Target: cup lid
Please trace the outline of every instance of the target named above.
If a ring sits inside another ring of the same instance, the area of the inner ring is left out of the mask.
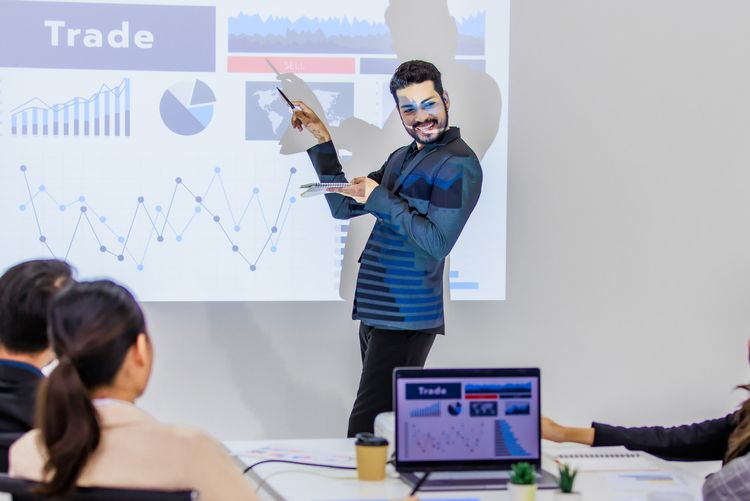
[[[361,432],[356,434],[356,438],[355,445],[362,446],[387,446],[388,442],[386,438],[375,436],[374,434],[367,432]]]

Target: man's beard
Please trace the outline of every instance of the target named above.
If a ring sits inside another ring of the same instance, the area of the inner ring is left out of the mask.
[[[408,134],[418,143],[424,145],[434,143],[440,140],[445,132],[448,128],[449,118],[447,107],[446,106],[445,117],[445,122],[441,128],[437,119],[433,118],[420,122],[416,123],[412,126],[404,126]],[[433,123],[436,128],[437,133],[433,135],[432,134],[427,138],[421,138],[416,128],[428,124]]]

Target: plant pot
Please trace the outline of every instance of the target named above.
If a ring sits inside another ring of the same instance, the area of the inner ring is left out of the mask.
[[[509,497],[510,501],[535,501],[536,498],[537,486],[536,484],[524,485],[509,483],[508,486]]]
[[[556,491],[554,497],[554,501],[582,501],[583,497],[581,493],[579,492],[565,493],[560,491]]]

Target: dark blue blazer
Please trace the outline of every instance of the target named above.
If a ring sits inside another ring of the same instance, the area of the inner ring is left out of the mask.
[[[443,326],[443,271],[445,259],[456,242],[480,196],[482,179],[482,170],[478,159],[469,146],[461,139],[459,128],[449,128],[438,142],[427,145],[404,166],[410,145],[395,150],[382,167],[368,176],[380,184],[371,194],[365,204],[359,204],[352,199],[338,194],[325,195],[333,216],[339,220],[367,214],[373,214],[377,220],[360,259],[360,265],[352,317],[374,327],[404,330],[431,330]],[[332,141],[309,148],[308,153],[321,182],[347,182]]]
[[[640,450],[668,460],[691,461],[723,460],[727,452],[729,438],[740,422],[739,413],[733,413],[720,418],[705,421],[691,424],[672,427],[653,426],[645,427],[626,427],[614,426],[596,422],[591,424],[595,430],[593,446],[603,446],[622,445],[631,450]]]

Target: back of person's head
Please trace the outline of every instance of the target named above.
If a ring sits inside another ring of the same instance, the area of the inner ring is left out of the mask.
[[[123,383],[120,379],[133,377],[130,371],[120,372],[126,361],[132,359],[131,352],[140,348],[147,341],[144,316],[137,302],[127,289],[110,281],[95,281],[72,284],[55,297],[49,309],[49,331],[54,349],[60,362],[40,388],[37,409],[37,422],[49,457],[44,468],[45,476],[50,475],[48,482],[41,485],[38,492],[49,495],[64,495],[73,489],[84,466],[99,444],[100,432],[96,411],[91,399],[93,391]],[[141,376],[136,382],[125,381],[125,385],[136,386],[138,392],[143,391],[150,371],[150,355],[149,351],[145,380]]]
[[[729,437],[728,442],[727,451],[724,460],[725,464],[736,458],[750,453],[750,398],[744,401],[735,417],[736,421],[736,425]],[[750,385],[741,385],[740,388],[750,391]]]
[[[419,60],[412,60],[401,63],[394,73],[390,81],[390,91],[397,105],[398,105],[397,90],[403,89],[411,85],[429,81],[433,82],[435,90],[440,96],[444,95],[441,73],[432,63]]]
[[[72,280],[73,271],[68,263],[58,260],[34,260],[18,264],[8,269],[0,278],[0,344],[8,353],[36,354],[49,348],[47,329],[47,312],[52,297],[65,285]]]

